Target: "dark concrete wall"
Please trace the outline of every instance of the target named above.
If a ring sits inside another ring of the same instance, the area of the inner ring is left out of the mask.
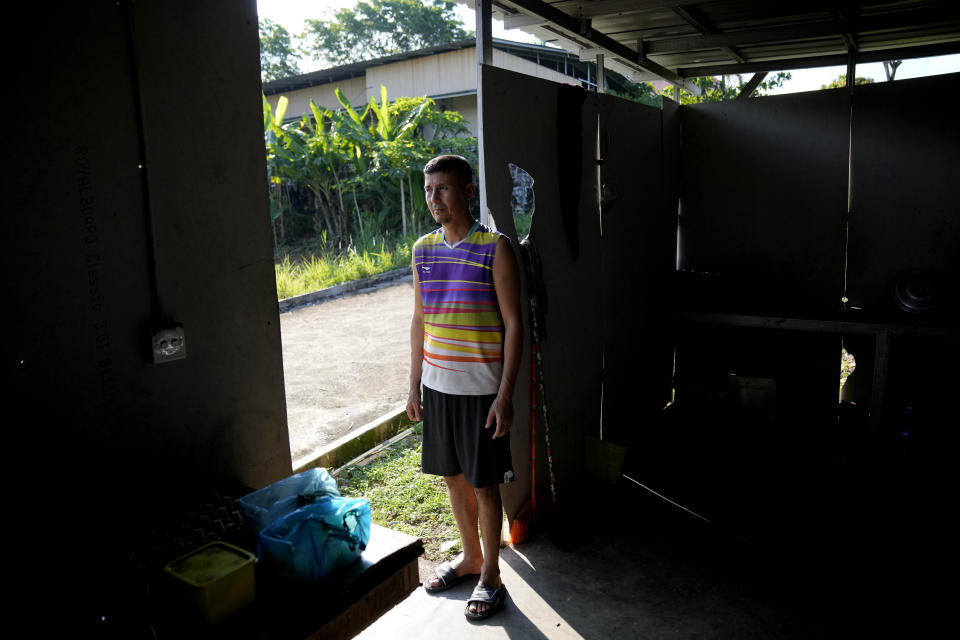
[[[682,107],[680,256],[673,305],[678,309],[740,315],[781,316],[922,327],[947,335],[956,322],[957,213],[950,191],[960,175],[955,112],[956,75],[855,87],[852,97],[847,89]],[[667,413],[663,441],[650,442],[650,450],[670,453],[650,460],[662,465],[664,481],[698,508],[730,520],[750,521],[757,531],[794,535],[817,524],[840,513],[852,523],[854,510],[880,504],[892,511],[919,508],[918,495],[939,491],[940,451],[951,450],[950,397],[958,379],[954,368],[957,338],[894,338],[883,356],[888,367],[885,407],[870,407],[875,341],[873,336],[835,333],[734,328],[721,321],[678,327],[676,334],[676,402]],[[896,276],[911,268],[933,269],[942,275],[941,308],[935,314],[909,314],[897,309],[890,292]],[[857,355],[857,371],[846,384],[860,388],[853,404],[837,404],[840,340]],[[917,494],[898,502],[876,487],[899,483]],[[819,482],[824,496],[849,491],[851,510],[830,500],[814,500]],[[847,230],[848,158],[852,143],[852,216]],[[853,476],[872,479],[860,486],[848,482]]]
[[[671,304],[675,309],[766,316],[825,317],[839,310],[843,293],[843,234],[847,200],[849,98],[844,92],[817,92],[681,107],[681,181],[678,271]],[[761,538],[799,525],[807,503],[803,482],[837,454],[836,410],[841,345],[839,336],[704,325],[676,326],[675,402],[664,414],[660,430],[647,442],[643,467],[647,483],[709,518],[732,523],[744,536]]]
[[[842,92],[815,92],[681,107],[683,177],[682,182],[679,268],[710,272],[716,301],[739,313],[750,311],[767,314],[805,314],[831,312],[839,308],[843,282],[843,221],[847,201],[848,97]]]
[[[132,39],[139,64],[133,65],[124,15],[129,3],[107,1],[60,4],[54,16],[41,7],[24,17],[25,24],[45,24],[43,38],[17,63],[12,84],[27,101],[18,105],[25,118],[8,130],[6,190],[12,198],[14,276],[13,333],[7,344],[13,362],[23,438],[18,450],[35,473],[68,466],[70,479],[67,504],[83,502],[84,518],[124,518],[156,508],[156,503],[183,492],[238,485],[257,488],[289,474],[291,465],[286,423],[278,312],[273,271],[261,123],[257,20],[254,2],[137,2],[132,10]],[[188,358],[160,365],[148,364],[149,322],[161,316],[184,325]],[[144,147],[140,145],[135,71],[139,74]]]
[[[960,268],[960,211],[954,191],[960,180],[960,153],[957,148],[960,137],[960,124],[956,117],[960,73],[944,76],[858,86],[855,91],[852,150],[852,212],[849,247],[849,302],[871,316],[902,321],[891,291],[898,276],[911,269],[931,269],[943,273],[945,286],[943,304],[950,289],[955,290]]]
[[[541,261],[540,303],[544,313],[543,360],[555,471],[561,495],[584,477],[584,439],[600,434],[601,414],[604,439],[631,445],[635,470],[651,483],[716,516],[749,518],[761,529],[788,528],[795,514],[807,514],[813,523],[825,513],[806,485],[812,474],[826,485],[854,458],[880,443],[866,426],[863,403],[854,418],[837,415],[841,334],[670,323],[670,312],[688,310],[744,315],[924,323],[930,318],[842,312],[848,240],[850,304],[869,299],[878,304],[889,277],[908,267],[956,269],[956,214],[948,198],[958,167],[948,98],[922,107],[915,95],[950,96],[952,77],[859,88],[853,99],[853,217],[846,238],[851,95],[842,90],[681,107],[668,103],[662,112],[494,70],[484,70],[484,118],[488,203],[501,229],[513,234],[508,208],[512,184],[505,163],[513,161],[535,177],[536,208],[530,239]],[[930,341],[895,340],[891,353],[890,394],[907,387],[937,390],[911,396],[915,405],[935,406],[954,376],[943,366],[926,365],[915,357]],[[514,455],[522,479],[529,470],[527,361],[518,384]],[[601,143],[600,182],[605,185],[602,236],[597,202],[598,180],[594,151],[599,118]],[[910,371],[935,370],[938,382],[909,385]],[[862,360],[861,378],[871,376],[872,338],[866,337]],[[674,345],[676,403],[662,412],[667,397]],[[772,500],[785,507],[783,522],[755,508]],[[546,487],[546,462],[538,444],[538,486]],[[679,202],[679,272],[673,265]]]
[[[899,325],[931,325],[955,330],[960,324],[960,207],[954,192],[960,181],[960,124],[956,116],[960,74],[857,86],[853,98],[854,110],[852,148],[852,213],[849,237],[848,296],[857,316]],[[959,379],[955,364],[960,351],[960,341],[899,337],[891,341],[889,358],[890,376],[885,406],[879,408],[889,417],[888,422],[904,420],[907,413],[927,439],[933,439],[942,450],[953,448],[953,431],[942,417],[954,412],[952,399]],[[923,274],[915,283],[914,295],[930,296],[922,304],[933,304],[929,310],[908,312],[899,306],[895,293],[900,277],[916,269]],[[856,372],[849,382],[863,383],[873,361],[872,341],[849,339],[848,349],[854,350],[862,372]],[[850,398],[855,400],[866,384],[851,384]]]
[[[843,92],[818,92],[687,106],[680,109],[682,182],[680,207],[679,268],[674,304],[680,309],[774,316],[825,317],[840,310],[844,283],[844,222],[847,206],[849,95]],[[832,410],[837,398],[840,343],[838,337],[777,334],[772,338],[758,331],[721,332],[701,341],[689,332],[678,348],[678,402],[692,389],[720,385],[723,394],[729,374],[776,381],[778,402],[785,418],[803,423]]]

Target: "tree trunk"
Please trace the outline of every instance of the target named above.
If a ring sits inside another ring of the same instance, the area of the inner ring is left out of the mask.
[[[320,216],[321,210],[323,218],[332,241],[336,239],[338,235],[335,228],[331,222],[328,210],[328,207],[323,207],[323,200],[318,192],[314,192],[315,200],[315,210],[314,223],[315,231],[318,235],[321,231]]]
[[[419,220],[415,212],[413,191],[412,182],[412,178],[408,172],[407,176],[409,191],[410,204],[411,220],[412,221],[414,230],[419,234]]]
[[[887,81],[893,81],[895,77],[896,71],[902,62],[902,60],[893,60],[889,61],[883,61],[883,65],[886,75]]]
[[[341,221],[342,231],[343,235],[348,235],[349,216],[344,205],[342,194],[341,183],[334,172],[334,178],[336,185],[336,189],[340,208],[338,218]]]
[[[404,192],[404,184],[402,176],[400,182],[400,196],[401,204],[402,226],[402,233],[405,238],[406,235],[406,210]]]
[[[358,204],[356,196],[356,191],[355,186],[352,190],[353,200],[359,228],[362,240],[364,237],[364,232],[363,228],[361,215]]]
[[[277,186],[277,199],[278,203],[281,207],[281,213],[278,218],[279,236],[281,242],[285,242],[285,231],[283,207],[283,198],[284,194],[287,194],[287,202],[289,205],[289,195],[282,184]]]

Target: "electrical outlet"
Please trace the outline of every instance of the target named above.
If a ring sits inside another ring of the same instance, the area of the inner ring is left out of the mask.
[[[151,336],[152,341],[153,364],[158,364],[186,358],[186,353],[185,334],[182,326],[178,325],[177,326],[161,329],[153,332]]]

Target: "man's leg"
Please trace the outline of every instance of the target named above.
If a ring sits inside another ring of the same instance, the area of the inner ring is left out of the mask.
[[[484,556],[478,535],[478,504],[474,489],[465,478],[463,474],[452,476],[444,476],[448,491],[452,511],[460,534],[463,552],[461,561],[454,566],[457,575],[476,574],[481,573]],[[440,582],[435,576],[431,576],[430,583],[432,587],[439,586]]]
[[[499,555],[503,518],[501,497],[499,485],[493,484],[475,490],[478,509],[479,523],[482,539],[483,561],[480,573],[480,584],[494,588],[500,585]],[[490,606],[486,603],[472,603],[468,606],[472,612],[483,613]]]

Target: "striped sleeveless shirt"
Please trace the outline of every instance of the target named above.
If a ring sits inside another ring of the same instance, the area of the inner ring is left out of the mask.
[[[424,327],[422,384],[441,393],[461,395],[485,395],[497,393],[502,372],[503,326],[493,282],[493,264],[498,241],[501,235],[476,221],[468,233],[459,243],[451,247],[446,243],[442,227],[420,238],[414,245],[413,252],[423,309]]]

